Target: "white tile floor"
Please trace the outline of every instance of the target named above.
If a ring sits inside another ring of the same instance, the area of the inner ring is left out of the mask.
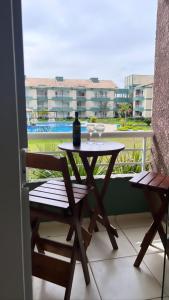
[[[142,239],[147,228],[150,224],[152,220],[148,213],[144,214],[123,215],[110,218],[111,223],[117,227],[119,236],[117,240],[119,250],[113,250],[106,232],[103,227],[98,233],[94,233],[91,243],[87,251],[87,255],[89,260],[89,265],[91,282],[86,288],[80,263],[77,264],[72,288],[71,299],[82,300],[119,300],[156,299],[160,299],[161,295],[162,270],[163,264],[163,248],[157,235],[155,241],[148,251],[146,256],[141,264],[140,268],[135,268],[133,264],[139,250],[139,246]],[[33,290],[34,300],[59,300],[63,299],[65,289],[51,283],[41,280],[37,278],[33,278]],[[59,224],[52,222],[50,223],[45,223],[41,225],[41,235],[60,239],[64,241],[68,228]]]

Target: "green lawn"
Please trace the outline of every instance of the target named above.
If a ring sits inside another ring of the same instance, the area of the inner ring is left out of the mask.
[[[72,140],[70,139],[65,139],[67,140],[62,139],[56,140],[40,140],[36,139],[38,140],[29,140],[29,150],[34,151],[54,152],[57,150],[58,150],[58,145],[64,142],[69,142]],[[142,147],[142,138],[102,138],[102,140],[107,141],[112,141],[122,143],[125,145],[125,148],[138,148]],[[147,144],[149,148],[151,144],[151,138],[148,138],[148,142]]]

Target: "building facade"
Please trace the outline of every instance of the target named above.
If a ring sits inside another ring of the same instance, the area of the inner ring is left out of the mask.
[[[113,81],[109,80],[100,80],[97,78],[92,78],[88,80],[81,80],[65,79],[62,77],[56,77],[55,79],[39,78],[25,78],[26,93],[26,97],[27,109],[34,112],[43,112],[47,114],[51,118],[63,118],[74,117],[74,112],[78,110],[80,118],[86,118],[94,116],[99,117],[114,117],[114,92],[117,87]]]
[[[115,90],[114,107],[114,116],[118,116],[119,114],[121,104],[130,104],[131,109],[132,109],[133,101],[133,96],[129,89],[127,88],[118,88]]]
[[[134,88],[133,95],[133,115],[134,117],[141,116],[146,118],[150,118],[152,117],[152,113],[153,95],[153,83],[149,83],[151,84],[137,86]]]
[[[133,117],[140,117],[151,118],[152,116],[153,93],[153,86],[154,76],[152,75],[132,75],[134,74],[127,76],[125,79],[125,87],[129,92],[130,95],[132,99],[133,107]]]
[[[153,92],[153,75],[130,75],[125,78],[125,88],[118,88],[112,80],[100,80],[97,78],[92,78],[88,80],[83,80],[65,79],[62,77],[57,77],[53,79],[41,78],[26,78],[25,82],[26,88],[26,95],[27,111],[32,112],[36,112],[37,116],[40,114],[46,115],[50,119],[74,117],[75,110],[79,112],[79,118],[85,118],[94,117],[101,118],[120,116],[120,108],[121,104],[130,104],[130,109],[132,112],[133,117],[140,117],[151,118],[152,114]]]

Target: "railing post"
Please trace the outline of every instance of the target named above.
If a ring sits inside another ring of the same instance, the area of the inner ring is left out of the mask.
[[[145,137],[143,137],[142,153],[142,171],[146,170],[145,169],[146,161],[146,148],[147,138]]]

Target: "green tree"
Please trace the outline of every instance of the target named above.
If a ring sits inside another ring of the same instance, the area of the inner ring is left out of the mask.
[[[131,115],[132,111],[132,105],[128,103],[122,103],[120,104],[119,105],[119,112],[121,116],[121,117],[125,117],[125,122],[126,120],[128,115]]]

